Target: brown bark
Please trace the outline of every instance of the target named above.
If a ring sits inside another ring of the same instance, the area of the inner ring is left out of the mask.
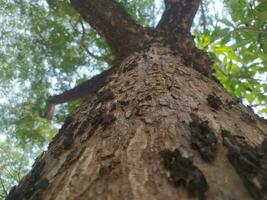
[[[138,48],[139,41],[143,39],[145,32],[143,27],[139,25],[133,20],[129,16],[123,9],[120,5],[113,0],[71,0],[72,5],[91,26],[100,34],[104,37],[118,59],[123,58],[131,53]]]
[[[190,29],[192,25],[194,17],[198,9],[201,0],[189,0],[191,1],[185,0],[164,0],[165,4],[165,10],[162,17],[157,26],[157,28],[163,29],[170,32],[190,32]]]
[[[161,30],[156,31],[143,41],[143,49],[138,48],[120,63],[115,73],[109,75],[108,80],[96,93],[86,99],[73,117],[69,117],[62,128],[49,146],[48,151],[38,157],[32,170],[9,195],[8,199],[115,199],[157,200],[206,199],[232,199],[236,200],[257,199],[266,199],[267,180],[267,145],[266,138],[267,124],[225,91],[217,82],[198,72],[184,61],[185,49],[175,48],[168,36],[169,34]],[[180,39],[188,38],[185,33],[184,38],[179,34]]]
[[[157,30],[163,31],[172,46],[173,49],[177,49],[182,56],[185,61],[187,66],[189,65],[198,71],[206,76],[211,77],[213,72],[212,67],[212,63],[211,59],[207,55],[207,54],[196,48],[193,37],[191,36],[190,29],[192,25],[194,17],[197,11],[201,1],[199,0],[164,0],[165,4],[165,10],[160,21],[157,26]]]
[[[70,118],[50,145],[48,151],[37,159],[36,165],[31,173],[22,182],[13,194],[19,199],[34,197],[42,199],[168,199],[193,199],[204,196],[208,199],[251,199],[248,190],[245,186],[248,182],[241,179],[247,179],[238,173],[247,162],[232,164],[231,158],[226,158],[229,152],[236,154],[235,160],[242,156],[250,162],[249,157],[243,156],[240,145],[235,144],[231,139],[231,135],[247,143],[246,149],[258,146],[263,142],[267,126],[249,110],[225,92],[221,86],[190,68],[183,65],[179,56],[174,56],[172,51],[160,43],[154,43],[147,51],[137,53],[127,58],[121,65],[117,74],[113,75],[107,85],[100,90],[97,95],[87,99],[77,112],[75,116]],[[181,170],[177,169],[177,175],[162,156],[162,150],[165,157],[177,155],[170,153],[176,149],[180,150],[184,158],[193,160],[193,164],[185,167],[196,170],[197,176],[190,175],[179,175]],[[262,167],[256,168],[254,177],[247,171],[249,183],[253,185],[255,192],[263,195],[264,191],[260,189],[266,187],[259,177],[264,175]],[[195,178],[196,187],[190,186],[190,180]],[[257,163],[263,161],[255,156]]]
[[[110,76],[115,72],[116,68],[111,68],[95,76],[89,80],[83,83],[72,89],[66,91],[60,95],[57,95],[53,96],[49,99],[49,103],[54,104],[59,104],[72,101],[81,98],[83,98],[90,95],[96,94],[99,89],[104,85],[108,78]]]

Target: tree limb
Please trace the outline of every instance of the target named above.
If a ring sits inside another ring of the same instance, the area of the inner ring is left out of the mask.
[[[158,29],[167,30],[170,32],[178,32],[176,31],[183,32],[189,32],[194,18],[197,11],[199,7],[201,0],[164,0],[165,4],[165,10],[160,21],[159,22],[157,26]]]
[[[144,28],[136,23],[124,10],[118,3],[113,0],[71,0],[72,5],[81,15],[98,33],[104,37],[111,48],[113,52],[117,58],[122,58],[128,55],[138,47],[138,41],[144,37]]]
[[[46,112],[44,116],[45,118],[50,120],[53,116],[54,108],[56,104],[61,104],[66,102],[70,102],[87,96],[95,94],[105,83],[109,76],[115,72],[116,68],[117,67],[113,67],[95,76],[90,79],[71,89],[66,91],[61,94],[53,96],[48,99],[48,104]]]
[[[190,30],[193,20],[198,9],[200,5],[201,0],[164,0],[165,4],[165,10],[160,21],[157,26],[157,29],[165,34],[168,41],[172,48],[181,54],[185,65],[191,66],[199,72],[208,77],[211,77],[213,72],[212,65],[212,61],[207,54],[196,47],[195,44],[194,39],[191,35]]]

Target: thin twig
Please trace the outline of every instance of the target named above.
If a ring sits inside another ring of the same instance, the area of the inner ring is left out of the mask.
[[[256,17],[254,11],[253,10],[252,3],[249,3],[249,9],[251,13],[254,20],[256,21]]]
[[[253,107],[266,106],[267,106],[267,102],[265,102],[261,104],[257,103],[258,104],[250,104],[249,106]]]
[[[89,51],[90,50],[86,47],[85,43],[86,31],[84,25],[82,21],[82,19],[79,19],[81,20],[77,23],[81,24],[82,29],[82,33],[81,44],[82,48],[84,49],[87,54],[95,59],[99,59],[97,60],[101,59],[101,57],[96,55]],[[73,24],[71,24],[72,28],[77,35],[78,33],[78,32],[76,28]]]
[[[89,51],[89,50],[86,46],[84,40],[85,42],[86,32],[84,25],[82,21],[80,21],[80,22],[82,29],[82,41],[81,42],[83,47],[87,54],[91,56],[96,59],[101,59],[101,57],[96,55]]]
[[[243,27],[241,28],[236,28],[232,31],[237,30],[246,31],[250,31],[255,32],[267,34],[267,30],[262,30],[250,28]]]
[[[203,4],[203,0],[201,2],[201,14],[203,22],[203,32],[207,31],[206,30],[207,22],[205,13]]]
[[[8,196],[8,193],[4,185],[2,178],[0,176],[0,182],[3,189],[3,191],[6,197]]]

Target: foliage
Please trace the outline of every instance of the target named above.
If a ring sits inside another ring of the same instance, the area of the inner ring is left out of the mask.
[[[27,172],[34,158],[48,143],[56,133],[58,128],[66,116],[74,112],[80,101],[58,106],[52,122],[48,122],[42,118],[48,96],[59,93],[70,88],[109,67],[113,60],[113,56],[105,42],[72,8],[67,0],[12,0],[8,1],[0,1],[0,23],[2,28],[0,32],[0,125],[1,129],[0,136],[0,199],[4,197],[6,192]],[[192,31],[195,35],[198,46],[209,53],[213,57],[215,70],[218,78],[228,91],[238,96],[252,106],[256,106],[259,113],[267,113],[266,105],[267,101],[266,97],[267,89],[266,77],[267,65],[267,3],[263,0],[231,0],[225,1],[224,7],[228,8],[222,14],[209,12],[210,8],[219,2],[214,0],[205,0],[195,21],[195,25]],[[158,0],[117,0],[139,23],[149,26],[155,26],[159,16],[158,12],[162,10]]]
[[[256,108],[256,111],[263,116],[266,116],[267,112],[267,29],[267,2],[260,0],[248,0],[250,1],[242,0],[238,1],[234,0],[227,0],[226,5],[228,16],[223,16],[217,20],[217,24],[212,24],[208,27],[200,34],[200,30],[195,34],[198,46],[208,52],[213,59],[217,77],[227,90],[231,93],[241,98],[244,102],[252,107]],[[205,5],[207,10],[209,5]],[[204,15],[205,11],[201,14]]]
[[[5,199],[5,197],[10,188],[14,185],[18,183],[18,182],[23,176],[27,171],[29,166],[29,158],[25,155],[27,155],[27,150],[21,151],[10,142],[0,142],[0,153],[1,157],[0,162],[0,199]],[[35,156],[36,156],[36,153],[30,152],[30,157]]]

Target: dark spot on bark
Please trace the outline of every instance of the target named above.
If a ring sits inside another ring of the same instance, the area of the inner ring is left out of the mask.
[[[73,145],[74,141],[73,135],[74,133],[73,132],[70,134],[66,134],[63,140],[63,145],[62,143],[64,150],[71,149]]]
[[[110,89],[107,89],[102,91],[98,93],[97,92],[97,97],[100,102],[101,100],[101,102],[110,100],[114,98],[114,94],[113,93]]]
[[[255,200],[267,199],[267,139],[264,140],[261,145],[254,147],[250,146],[246,141],[244,137],[233,135],[228,131],[222,130],[223,143],[227,146],[228,150],[227,157],[230,162],[242,180],[247,189],[251,195]]]
[[[138,98],[138,100],[139,104],[137,105],[142,106],[150,106],[152,104],[152,100],[153,98],[151,94],[145,94],[139,93],[141,94]]]
[[[103,116],[103,120],[102,125],[103,123],[103,128],[106,129],[107,127],[108,126],[113,123],[116,119],[117,118],[113,115],[115,114],[110,114],[112,113],[108,114],[107,114]]]
[[[75,149],[70,152],[67,157],[65,161],[64,166],[68,167],[69,165],[78,159],[85,149],[85,147],[80,148],[79,146],[79,148],[75,147]]]
[[[85,133],[86,128],[89,126],[90,122],[90,121],[91,120],[87,119],[83,121],[82,121],[80,126],[79,127],[77,134],[77,135],[81,135],[81,134]]]
[[[174,56],[178,56],[178,53],[174,51],[173,54]]]
[[[53,158],[57,159],[61,154],[62,153],[64,149],[63,149],[62,145],[60,146],[58,146],[51,151],[51,153],[53,156]]]
[[[147,95],[144,99],[144,101],[151,101],[152,100],[152,96],[151,95]]]
[[[125,106],[129,104],[129,100],[127,99],[120,99],[122,100],[118,100],[118,103],[123,106]]]
[[[195,70],[199,72],[205,76],[209,76],[209,74],[206,68],[202,67],[203,66],[197,63],[194,63],[193,61],[192,65]]]
[[[89,112],[88,117],[81,125],[79,128],[78,133],[79,134],[87,133],[88,135],[87,139],[92,136],[95,131],[96,131],[101,123],[104,129],[116,119],[113,113],[108,113],[108,112],[106,108],[102,106],[103,107],[97,108],[93,107]],[[112,108],[112,110],[116,108],[116,106],[114,103],[114,108]],[[89,132],[87,132],[87,129],[89,129]],[[88,128],[89,127],[91,128]]]
[[[64,124],[50,144],[48,148],[49,149],[51,149],[53,146],[53,150],[51,150],[53,157],[56,158],[61,154],[64,149],[69,149],[72,147],[73,143],[73,136],[74,132],[79,124],[80,123],[72,123],[74,122],[74,118],[72,117],[67,117]],[[58,143],[62,141],[63,141],[62,143]]]
[[[38,179],[44,168],[46,163],[44,160],[40,160],[40,161],[35,162],[33,166],[31,171],[27,177],[27,179],[26,179],[28,184],[32,184]]]
[[[133,60],[132,62],[125,66],[122,70],[123,73],[125,73],[125,72],[133,70],[138,64],[137,64],[136,60]]]
[[[41,198],[41,196],[44,190],[48,187],[49,183],[48,179],[44,179],[40,181],[33,187],[31,188],[30,189],[27,193],[26,191],[25,197],[30,200],[40,200]]]
[[[116,104],[115,103],[111,103],[109,108],[109,112],[111,112],[115,110],[116,110]]]
[[[101,119],[103,114],[106,113],[106,109],[103,107],[95,108],[94,106],[89,112],[88,116],[88,120],[93,124],[100,123],[98,122],[102,121]]]
[[[59,129],[58,134],[55,135],[55,136],[50,143],[48,147],[48,149],[49,149],[57,143],[64,134],[71,124],[73,123],[74,119],[73,117],[67,117],[62,127]]]
[[[136,109],[135,115],[138,116],[142,116],[146,114],[147,112],[148,107],[146,106],[138,106]]]
[[[235,97],[234,96],[232,100],[227,100],[227,104],[229,109],[232,109],[232,107],[240,103],[241,101],[239,98]]]
[[[227,107],[228,109],[232,109],[235,104],[235,102],[233,101],[227,101],[226,104],[227,102]]]
[[[74,120],[74,118],[70,116],[68,116],[65,121],[61,129],[60,130],[62,131],[66,129],[67,129],[67,128],[71,123],[72,125],[72,123]]]
[[[84,123],[87,123],[87,126],[91,125],[90,132],[89,130],[88,135],[90,138],[97,129],[102,122],[103,120],[103,116],[106,112],[106,109],[103,107],[99,107],[101,108],[92,108],[89,113],[88,118],[88,123],[86,122]],[[86,126],[85,124],[84,128]]]
[[[104,177],[105,175],[109,175],[112,170],[113,169],[109,166],[101,166],[100,171],[99,169],[99,173],[100,177]]]
[[[161,156],[163,159],[163,163],[166,169],[170,172],[170,176],[171,182],[172,182],[177,186],[182,185],[186,187],[190,193],[191,193],[198,196],[198,197],[202,199],[203,198],[205,193],[208,189],[208,185],[206,179],[203,174],[193,163],[191,159],[183,157],[178,149],[173,150],[175,151],[165,150],[164,150],[160,152]]]
[[[216,136],[213,132],[209,127],[208,125],[208,121],[200,121],[197,117],[193,117],[193,121],[190,123],[191,141],[192,148],[198,151],[203,159],[206,161],[210,162],[214,160],[216,155],[217,149],[217,144],[218,140]]]
[[[207,100],[209,106],[217,110],[218,109],[219,109],[222,104],[222,103],[219,97],[214,94],[215,95],[210,95],[212,94],[208,95]]]
[[[101,166],[100,171],[99,169],[99,174],[101,177],[108,176],[109,178],[113,177],[111,178],[115,178],[116,174],[115,172],[114,174],[114,171],[116,168],[120,163],[119,161],[112,160],[107,163]]]
[[[129,86],[130,84],[130,80],[128,80],[125,82],[125,86]]]

